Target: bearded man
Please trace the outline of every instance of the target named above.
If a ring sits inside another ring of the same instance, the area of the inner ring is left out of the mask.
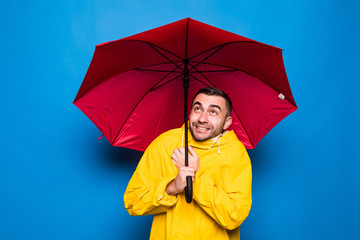
[[[199,90],[192,101],[192,106],[189,118],[189,166],[185,166],[184,127],[167,131],[159,136],[150,144],[140,161],[129,183],[124,196],[125,207],[132,216],[154,214],[153,222],[149,239],[159,240],[164,239],[240,239],[240,225],[248,215],[252,204],[251,191],[252,172],[250,160],[246,150],[233,131],[227,131],[232,122],[231,114],[232,108],[231,101],[227,94],[216,88],[208,87]],[[189,205],[186,201],[184,190],[186,186],[186,176],[191,176],[193,181],[193,201]]]

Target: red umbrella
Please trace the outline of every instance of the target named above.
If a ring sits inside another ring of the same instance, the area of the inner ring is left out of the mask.
[[[282,57],[282,50],[197,21],[191,17],[122,39],[97,45],[86,76],[73,103],[90,118],[112,145],[144,151],[149,144],[160,134],[170,129],[178,127],[187,121],[187,112],[190,108],[187,103],[187,90],[191,100],[199,88],[207,86],[217,87],[226,92],[233,101],[232,127],[241,142],[249,149],[255,148],[259,141],[281,120],[297,109],[287,78]],[[184,89],[186,93],[184,104]]]

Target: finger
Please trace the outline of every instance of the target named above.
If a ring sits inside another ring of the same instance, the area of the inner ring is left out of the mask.
[[[184,155],[185,153],[185,148],[183,147],[179,147],[178,150],[181,155]]]
[[[196,156],[197,158],[197,155],[194,149],[190,146],[189,145],[188,149],[192,157],[193,155],[195,157]]]
[[[184,166],[180,167],[179,172],[181,172],[183,174],[187,174],[191,173],[189,174],[194,174],[195,170],[191,167],[187,167]]]
[[[184,165],[184,162],[183,158],[178,151],[176,152],[175,152],[171,155],[171,159],[175,161],[177,165]]]
[[[180,149],[175,149],[173,153],[178,159],[181,159],[183,155],[183,152],[182,154]]]
[[[179,173],[182,175],[193,176],[195,175],[195,170],[193,168],[189,167],[182,167],[179,169]]]
[[[177,164],[179,164],[179,158],[175,155],[171,157],[173,161]]]
[[[185,178],[187,176],[195,176],[195,172],[193,170],[191,171],[183,171],[179,172],[180,175]]]
[[[178,153],[179,152],[180,153],[184,151],[184,147],[180,147],[176,149]]]
[[[179,150],[178,149],[174,149],[173,152],[173,154],[177,155],[179,152]]]

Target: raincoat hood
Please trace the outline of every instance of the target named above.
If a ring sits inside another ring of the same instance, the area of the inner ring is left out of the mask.
[[[238,141],[238,139],[236,135],[233,130],[229,131],[225,131],[219,135],[213,138],[203,141],[200,142],[195,140],[192,135],[189,128],[188,129],[188,145],[194,148],[196,148],[206,150],[213,148],[218,148],[218,154],[222,153],[221,152],[221,147],[234,141]],[[181,128],[183,132],[182,137],[182,145],[185,146],[184,133],[184,129],[185,125],[183,124]]]

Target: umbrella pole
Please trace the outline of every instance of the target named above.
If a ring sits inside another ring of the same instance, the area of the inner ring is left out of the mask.
[[[189,78],[188,64],[189,60],[188,59],[184,59],[184,77],[183,81],[184,93],[184,116],[185,130],[184,128],[185,134],[185,166],[188,166],[188,98]],[[192,185],[192,179],[191,175],[186,177],[187,187],[185,187],[185,195],[187,203],[191,203],[192,199],[193,192]]]

